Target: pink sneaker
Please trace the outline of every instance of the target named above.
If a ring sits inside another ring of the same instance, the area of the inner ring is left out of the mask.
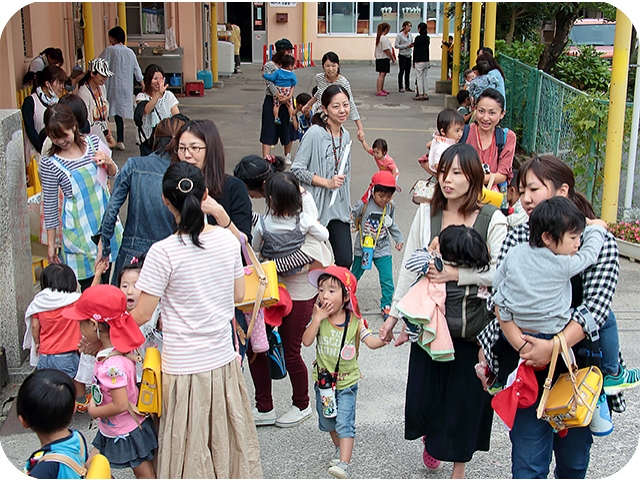
[[[376,96],[380,96],[385,97],[389,94],[383,91],[380,92],[376,93]]]
[[[441,470],[443,466],[441,461],[436,459],[429,454],[426,449],[426,444],[423,450],[423,462],[426,467],[431,471],[437,471]],[[422,437],[423,444],[425,444],[425,437]]]
[[[389,92],[383,89],[382,92],[388,95],[389,93]]]

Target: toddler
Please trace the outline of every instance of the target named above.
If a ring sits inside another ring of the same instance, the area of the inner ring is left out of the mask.
[[[25,337],[24,348],[31,346],[31,364],[40,369],[52,369],[59,370],[67,374],[72,379],[77,376],[80,357],[78,350],[78,344],[81,339],[81,333],[77,323],[66,319],[62,315],[63,310],[77,301],[81,294],[77,293],[77,280],[74,272],[67,264],[50,264],[42,270],[40,281],[41,291],[37,293],[27,310],[25,314],[27,329]],[[84,383],[74,381],[76,396],[77,410],[82,413],[87,411],[88,400]]]
[[[296,114],[294,118],[294,126],[298,132],[299,141],[303,139],[302,138],[311,125],[311,112],[304,113],[303,108],[311,99],[311,95],[305,92],[303,92],[296,96]]]
[[[464,71],[464,77],[465,81],[464,90],[468,90],[471,81],[476,77],[476,73],[473,69],[468,69]]]
[[[468,124],[473,113],[471,105],[471,98],[469,92],[466,90],[460,90],[456,97],[459,104],[458,110],[462,115],[466,124]]]
[[[382,293],[380,304],[382,319],[386,320],[389,314],[394,292],[393,273],[390,236],[394,239],[396,250],[401,250],[404,242],[402,233],[395,222],[395,204],[393,200],[394,193],[400,190],[397,186],[395,177],[388,171],[380,171],[373,175],[368,189],[360,200],[352,209],[351,215],[357,231],[354,247],[354,257],[351,270],[358,281],[366,270],[371,268],[371,263],[375,264],[378,271]]]
[[[70,377],[60,370],[48,369],[37,369],[22,382],[16,400],[16,409],[19,420],[23,427],[34,430],[42,446],[30,456],[25,465],[22,473],[36,478],[57,479],[73,479],[84,478],[86,471],[84,466],[87,459],[87,449],[86,440],[80,432],[69,428],[76,405],[74,384]]]
[[[309,282],[318,289],[317,303],[314,305],[313,316],[302,337],[302,343],[306,346],[311,346],[316,340],[316,358],[312,376],[315,383],[316,404],[319,420],[319,430],[330,433],[335,449],[328,472],[333,477],[342,479],[349,478],[349,466],[353,449],[355,436],[356,400],[360,375],[358,360],[358,352],[360,340],[370,348],[376,349],[386,345],[384,341],[372,335],[360,313],[356,296],[357,281],[351,272],[343,267],[331,266],[323,270],[319,269],[313,270],[309,273]],[[319,381],[322,387],[332,388],[337,412],[324,411],[324,400],[320,394]],[[327,418],[325,414],[335,416]]]
[[[303,211],[303,203],[302,194],[299,182],[296,176],[290,172],[276,172],[265,181],[265,200],[267,207],[267,214],[260,218],[254,229],[252,245],[255,251],[260,252],[261,257],[275,260],[278,274],[282,276],[290,276],[308,270],[314,259],[301,250],[306,235],[311,235],[321,242],[327,241],[329,237],[328,229],[319,223],[316,216],[307,211]]]
[[[365,139],[360,140],[363,147],[367,153],[373,156],[377,166],[380,171],[389,171],[397,180],[399,173],[399,171],[393,159],[388,154],[388,145],[386,140],[379,138],[374,141],[370,148]]]
[[[294,72],[295,58],[289,55],[285,55],[282,61],[282,67],[277,70],[272,74],[264,73],[263,78],[272,82],[275,86],[279,94],[286,96],[293,96],[295,85],[297,85],[297,78]],[[280,102],[276,95],[273,98],[273,107],[274,123],[280,126],[281,120],[279,117]],[[293,107],[293,103],[290,98],[286,103],[289,114],[289,121],[292,125],[295,115]]]
[[[459,142],[463,135],[465,122],[463,116],[459,111],[452,109],[444,109],[438,114],[437,121],[437,130],[433,135],[433,139],[425,145],[429,149],[428,160],[428,170],[431,175],[437,178],[438,166],[443,152],[450,146]]]
[[[474,103],[478,100],[478,98],[483,91],[488,88],[498,89],[498,84],[496,79],[488,74],[491,70],[491,67],[488,62],[481,61],[476,64],[478,75],[471,81],[467,90],[469,91]]]
[[[92,418],[99,418],[98,431],[92,443],[93,447],[90,458],[101,452],[108,460],[112,468],[132,468],[137,478],[155,478],[155,470],[151,461],[158,446],[156,434],[151,417],[146,417],[137,413],[135,407],[138,397],[138,389],[136,385],[136,363],[140,359],[133,352],[144,343],[144,336],[127,310],[127,298],[121,290],[111,285],[95,285],[85,290],[75,305],[63,311],[63,316],[70,320],[79,321],[81,333],[90,341],[101,340],[103,349],[96,355],[91,398],[88,411]]]

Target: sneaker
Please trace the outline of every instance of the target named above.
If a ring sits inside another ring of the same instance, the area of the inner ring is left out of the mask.
[[[608,435],[613,431],[614,427],[612,423],[611,416],[606,396],[606,394],[601,394],[599,398],[591,421],[589,425],[592,434],[596,436],[604,436]]]
[[[277,125],[281,125],[281,123],[282,123],[280,118],[278,117],[277,117],[274,119],[274,123]]]
[[[380,92],[376,93],[376,96],[380,96],[385,97],[389,94],[382,91]]]
[[[429,454],[426,449],[426,443],[423,450],[423,463],[429,470],[434,472],[442,469],[443,465],[441,461],[436,459]],[[425,437],[422,437],[423,445],[425,442]]]
[[[285,163],[286,165],[290,165],[292,164],[291,153],[287,153],[285,156]]]
[[[259,412],[255,406],[252,411],[255,425],[258,426],[268,426],[276,424],[276,417],[275,410],[273,409],[267,412]]]
[[[401,93],[405,93],[405,90],[401,88],[399,88],[398,92]]]
[[[123,151],[125,150],[125,146],[123,142],[117,142],[114,148],[117,150]]]
[[[81,413],[86,413],[88,410],[88,406],[91,399],[92,398],[90,393],[87,393],[85,397],[85,401],[82,403],[76,401],[76,412]]]
[[[349,464],[345,462],[340,461],[335,465],[330,467],[328,471],[329,474],[336,478],[343,479],[349,479]]]
[[[387,305],[382,308],[381,309],[381,313],[382,321],[384,322],[389,317],[390,313],[390,307],[391,306]]]
[[[341,447],[337,446],[331,458],[330,462],[330,466],[335,466],[339,464],[340,462],[340,448]]]
[[[415,91],[407,87],[405,90],[407,92],[413,92]]]
[[[287,428],[296,426],[301,423],[305,420],[311,417],[312,411],[311,407],[309,404],[304,410],[300,410],[297,406],[292,406],[288,411],[278,418],[275,423],[276,427]]]
[[[627,370],[620,367],[620,371],[618,375],[604,375],[604,390],[607,395],[614,395],[618,393],[622,390],[625,390],[637,387],[640,383],[640,369],[635,368]]]

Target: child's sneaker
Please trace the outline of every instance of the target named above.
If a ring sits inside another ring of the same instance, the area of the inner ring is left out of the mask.
[[[86,413],[88,410],[88,406],[92,398],[90,393],[86,393],[85,399],[83,403],[76,401],[76,411],[79,413]]]
[[[285,156],[285,163],[286,165],[290,165],[292,164],[291,153],[287,153]]]
[[[274,123],[277,125],[281,125],[281,123],[282,123],[280,118],[278,117],[277,117],[274,119]]]
[[[429,454],[426,449],[425,438],[423,435],[422,440],[423,444],[425,444],[423,450],[423,463],[429,470],[434,472],[442,469],[443,465],[441,461],[436,459]]]
[[[330,466],[335,466],[339,464],[340,462],[340,448],[341,447],[337,446],[330,460]]]
[[[335,465],[330,467],[328,471],[329,474],[336,478],[342,479],[346,479],[350,478],[349,475],[349,464],[345,462],[340,461]]]
[[[589,426],[592,434],[596,436],[604,436],[608,435],[613,431],[614,427],[611,420],[611,416],[605,393],[599,396],[599,398]]]
[[[604,390],[607,395],[614,395],[623,390],[631,389],[640,385],[640,369],[635,368],[627,370],[620,367],[620,372],[616,375],[604,375]]]
[[[381,309],[381,315],[383,323],[385,321],[386,321],[390,314],[390,307],[391,306],[387,305],[382,308]]]

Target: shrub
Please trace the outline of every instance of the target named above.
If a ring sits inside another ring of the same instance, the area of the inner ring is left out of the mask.
[[[609,224],[609,230],[612,235],[617,238],[631,243],[640,244],[640,220],[636,220],[634,221],[624,222],[620,222],[612,224]]]

